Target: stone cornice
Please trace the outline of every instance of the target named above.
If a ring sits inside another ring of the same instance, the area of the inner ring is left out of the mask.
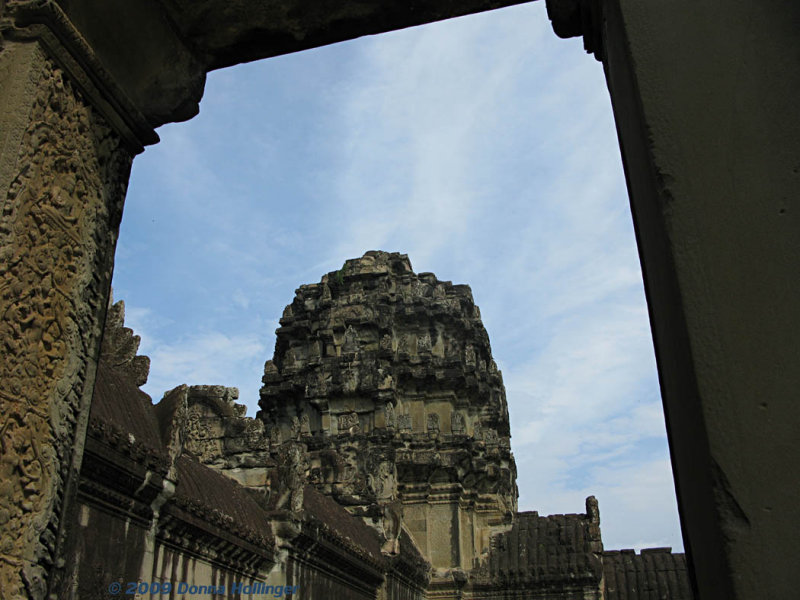
[[[386,565],[384,561],[376,561],[356,545],[338,535],[332,534],[329,527],[317,520],[307,520],[302,524],[301,535],[291,541],[290,559],[310,565],[339,579],[347,585],[368,591],[372,585],[379,584],[383,578],[383,573]]]
[[[249,577],[255,577],[271,568],[275,561],[273,554],[274,546],[268,541],[256,543],[243,539],[240,535],[232,534],[224,526],[219,528],[218,523],[211,523],[201,514],[197,514],[183,509],[171,502],[166,505],[160,517],[157,537],[160,542],[182,552],[196,556],[227,569]],[[208,545],[209,533],[216,542],[212,545]]]
[[[562,38],[583,37],[584,47],[587,53],[593,54],[598,61],[603,61],[602,25],[601,0],[546,0],[547,14],[556,35]]]
[[[159,138],[144,116],[112,77],[87,42],[58,5],[52,0],[7,1],[0,22],[0,32],[5,39],[18,41],[37,40],[44,46],[53,60],[70,75],[74,83],[88,101],[107,121],[121,137],[132,152],[137,154],[143,151],[144,146],[157,143]]]
[[[271,548],[273,544],[271,540],[257,532],[249,530],[229,516],[216,509],[210,508],[195,500],[176,495],[167,506],[166,511],[178,515],[187,522],[200,523],[210,532],[217,536],[226,538],[245,547],[260,548]]]
[[[118,452],[143,468],[150,469],[162,476],[166,476],[168,469],[168,465],[164,457],[156,449],[150,448],[139,442],[131,439],[130,434],[122,431],[116,427],[97,418],[90,418],[88,432],[89,437]]]
[[[140,473],[131,472],[116,461],[110,461],[102,454],[102,450],[88,443],[82,470],[79,494],[82,501],[88,505],[99,506],[126,519],[134,519],[142,528],[147,528],[152,517],[151,502],[158,493],[162,479],[158,476],[148,479],[149,471],[142,469]]]

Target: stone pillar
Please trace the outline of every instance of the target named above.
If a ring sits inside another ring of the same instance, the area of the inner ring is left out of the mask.
[[[794,0],[721,0],[699,3],[688,0],[547,0],[556,33],[564,37],[583,34],[585,47],[603,62],[616,119],[648,299],[685,544],[699,599],[731,599],[794,598],[800,583],[797,525],[800,521],[799,443],[800,276],[800,121],[796,102],[800,95],[800,5]]]
[[[0,598],[41,598],[58,595],[58,573],[64,562],[60,552],[77,483],[103,323],[108,300],[114,251],[132,157],[156,137],[110,82],[90,50],[53,3],[46,2],[20,2],[7,4],[1,19],[2,45],[0,56],[0,226],[0,483]]]

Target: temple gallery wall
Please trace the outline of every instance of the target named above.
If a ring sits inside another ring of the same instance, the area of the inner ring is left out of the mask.
[[[371,250],[315,283],[301,286],[280,320],[274,356],[265,363],[259,414],[249,419],[234,387],[183,385],[165,393],[156,405],[139,388],[147,378],[150,360],[136,354],[140,339],[124,326],[124,303],[110,306],[96,379],[77,497],[77,517],[68,530],[69,567],[63,580],[67,598],[91,597],[114,586],[169,586],[168,597],[183,597],[179,589],[212,590],[214,597],[258,597],[265,588],[299,598],[582,599],[692,598],[684,555],[665,548],[608,551],[602,545],[598,500],[587,497],[583,513],[548,515],[517,511],[516,467],[512,453],[504,387],[469,287],[439,280],[431,273],[414,273],[406,255]]]
[[[250,0],[0,0],[0,253],[2,462],[0,590],[6,598],[44,598],[74,593],[74,556],[83,555],[77,531],[96,517],[84,503],[88,476],[107,501],[104,532],[115,528],[114,503],[130,501],[130,554],[112,555],[132,573],[144,567],[206,570],[209,578],[263,578],[272,571],[269,547],[280,548],[283,573],[368,594],[379,587],[399,598],[434,591],[423,566],[427,557],[457,565],[515,535],[509,491],[475,497],[482,510],[455,511],[446,480],[435,482],[442,501],[434,511],[421,508],[429,490],[403,491],[414,524],[398,529],[390,501],[375,518],[397,536],[376,539],[365,523],[363,496],[313,483],[278,506],[249,492],[231,505],[242,485],[184,455],[179,428],[183,392],[175,392],[173,419],[165,406],[150,421],[150,454],[93,418],[101,382],[99,365],[115,245],[132,159],[157,138],[154,127],[194,116],[208,70],[510,4],[491,0],[431,0],[423,3],[254,1]],[[699,598],[791,598],[798,587],[796,524],[800,521],[796,397],[800,376],[794,357],[800,355],[800,282],[795,274],[800,254],[798,192],[800,129],[795,106],[800,90],[800,7],[792,0],[704,2],[640,0],[547,0],[548,13],[557,36],[580,37],[605,73],[617,126],[649,306],[691,583]],[[325,414],[354,435],[371,435],[381,418],[361,422],[362,405],[311,406],[306,413],[271,411],[267,394],[263,410],[282,437],[296,416],[302,427],[322,427]],[[410,455],[400,452],[398,478],[425,471],[412,446],[427,401],[407,399],[395,419],[412,419]],[[435,448],[455,432],[444,404],[424,414],[425,442]],[[502,436],[502,416],[479,415],[465,405],[454,422],[474,439],[476,422]],[[210,518],[188,482],[205,489],[205,477],[218,478],[217,520]],[[458,547],[447,556],[414,540],[427,531],[445,531]],[[499,468],[485,474],[499,485],[513,480],[513,465],[498,442]],[[305,455],[290,443],[278,468],[297,487],[292,466]],[[273,512],[301,507],[308,516],[273,529]],[[275,361],[273,391],[290,380]],[[538,517],[515,521],[532,537]],[[590,531],[596,510],[588,504],[582,522]],[[323,473],[323,458],[312,453],[310,470]],[[204,535],[217,535],[220,544],[199,549]],[[381,480],[394,474],[376,457]],[[332,516],[345,503],[352,521]],[[242,519],[257,519],[237,535]],[[308,545],[329,551],[323,560]],[[324,527],[333,521],[346,530]]]

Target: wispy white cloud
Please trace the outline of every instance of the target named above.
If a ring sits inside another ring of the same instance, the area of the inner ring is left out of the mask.
[[[143,338],[138,354],[150,356],[151,362],[151,372],[144,389],[156,403],[165,392],[181,384],[200,385],[222,385],[240,388],[240,400],[247,404],[252,415],[257,408],[258,392],[265,357],[270,349],[266,346],[264,338],[253,331],[230,334],[212,330],[192,333],[174,338],[165,338],[164,334],[168,324],[149,309],[126,306],[126,325]]]
[[[662,458],[651,460],[641,460],[627,463],[613,462],[606,465],[593,467],[586,478],[572,489],[557,487],[550,490],[546,502],[535,507],[542,513],[569,512],[582,512],[585,497],[592,495],[598,497],[604,548],[609,549],[655,547],[668,546],[679,551],[683,546],[679,531],[675,525],[678,521],[669,462]]]
[[[475,66],[484,56],[477,42],[483,31],[478,21],[466,19],[459,29],[423,28],[417,36],[391,35],[366,45],[361,58],[363,76],[351,83],[353,92],[340,117],[339,125],[345,151],[341,157],[336,193],[339,201],[353,217],[349,221],[349,231],[342,241],[341,253],[369,248],[401,245],[417,262],[426,263],[445,248],[461,247],[474,228],[477,202],[486,201],[475,178],[475,164],[485,158],[495,116],[513,81],[513,61],[495,61],[483,71]],[[494,59],[503,54],[502,34],[492,52]],[[521,48],[508,44],[518,54]]]
[[[254,382],[258,390],[258,380],[253,381],[252,373],[247,373],[247,378],[241,377],[250,365],[259,370],[259,364],[263,367],[263,357],[268,353],[263,341],[253,334],[226,335],[220,332],[208,332],[193,335],[186,338],[156,345],[151,354],[151,360],[159,364],[159,368],[149,385],[155,389],[166,390],[182,383],[234,385],[239,378],[248,388],[252,388]],[[251,398],[258,394],[246,394]]]

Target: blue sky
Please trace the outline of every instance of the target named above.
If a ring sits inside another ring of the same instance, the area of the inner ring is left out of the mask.
[[[646,306],[615,129],[601,65],[583,52],[580,39],[559,40],[552,32],[540,2],[358,40],[210,73],[198,118],[159,129],[162,141],[135,160],[116,258],[113,294],[126,302],[127,324],[143,337],[140,351],[153,359],[146,391],[157,401],[165,391],[181,383],[237,386],[251,416],[255,414],[264,362],[272,356],[278,319],[297,289],[370,249],[407,252],[416,271],[471,285],[506,384],[522,509],[543,513],[582,512],[587,494],[598,496],[605,547],[682,546]]]

